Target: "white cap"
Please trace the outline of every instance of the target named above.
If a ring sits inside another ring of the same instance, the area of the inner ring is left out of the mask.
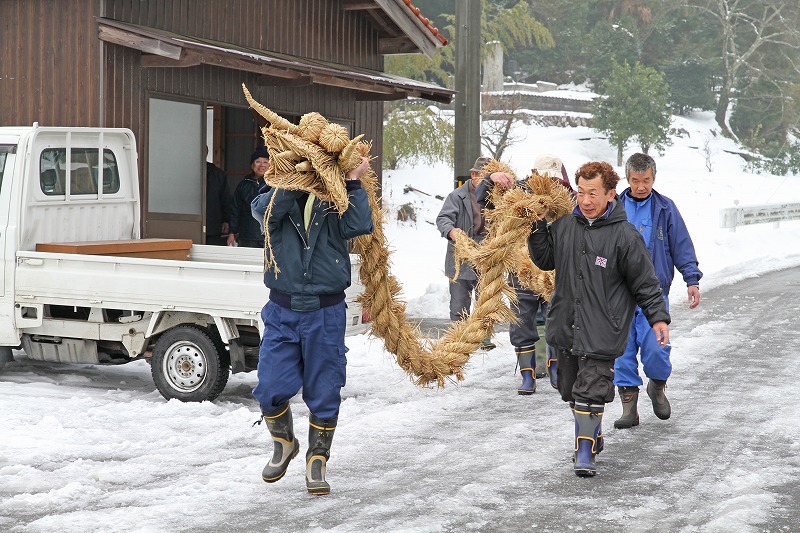
[[[546,154],[537,157],[534,163],[534,170],[541,176],[547,176],[553,178],[561,179],[562,175],[562,160],[554,155]]]

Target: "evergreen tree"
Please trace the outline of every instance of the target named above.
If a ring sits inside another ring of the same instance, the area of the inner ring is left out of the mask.
[[[638,63],[632,67],[625,63],[621,65],[613,61],[610,76],[601,82],[601,93],[605,96],[597,100],[594,107],[594,127],[607,134],[610,142],[617,150],[617,165],[622,165],[623,152],[628,143],[636,139],[645,154],[652,148],[662,149],[669,143],[668,136],[671,114],[668,104],[669,100],[669,89],[662,76],[658,71]]]

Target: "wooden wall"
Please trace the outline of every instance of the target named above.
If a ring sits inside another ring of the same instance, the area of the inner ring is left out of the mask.
[[[373,155],[381,156],[383,102],[356,100],[355,93],[346,89],[317,85],[302,87],[258,86],[257,77],[250,73],[203,65],[185,68],[141,68],[139,51],[99,41],[96,17],[101,17],[264,50],[378,70],[383,69],[383,56],[379,55],[377,34],[362,12],[342,10],[340,0],[0,0],[0,125],[28,125],[37,120],[41,125],[124,127],[132,129],[138,140],[142,193],[147,179],[147,103],[150,95],[247,108],[240,86],[245,82],[257,100],[276,111],[293,117],[316,110],[330,119],[352,123],[355,134],[362,133],[373,142]]]
[[[374,69],[383,69],[383,58],[378,52],[377,34],[362,13],[341,10],[339,1],[311,0],[149,0],[104,0],[104,16],[111,19],[234,44],[310,58]],[[138,137],[140,146],[146,146],[145,122],[148,96],[174,96],[230,106],[247,107],[240,86],[244,82],[257,100],[279,113],[298,116],[316,110],[331,120],[354,121],[354,131],[365,135],[374,142],[373,154],[380,156],[383,103],[356,101],[353,92],[340,88],[316,85],[305,87],[260,87],[254,74],[204,65],[187,68],[139,68],[139,52],[106,43],[106,91],[115,97],[107,101],[105,125],[130,127]]]
[[[0,110],[0,125],[26,126],[35,122],[50,126],[100,126],[102,110],[100,83],[102,59],[99,52],[95,17],[98,13],[101,0],[87,0],[72,2],[53,0],[0,0]]]
[[[105,16],[117,20],[166,30],[181,34],[205,38],[265,50],[381,70],[384,61],[378,50],[377,36],[364,15],[356,11],[342,11],[340,0],[105,0]]]

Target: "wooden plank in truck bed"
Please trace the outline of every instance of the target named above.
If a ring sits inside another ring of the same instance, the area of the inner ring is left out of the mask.
[[[188,260],[192,241],[187,239],[146,238],[142,239],[103,241],[72,242],[54,243],[37,243],[35,251],[46,252],[92,255],[119,256],[124,257],[183,260]]]

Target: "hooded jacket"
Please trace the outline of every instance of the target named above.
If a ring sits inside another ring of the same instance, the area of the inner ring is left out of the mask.
[[[574,355],[603,359],[613,359],[621,355],[625,350],[636,305],[640,306],[651,325],[659,321],[670,322],[664,298],[648,252],[641,237],[628,220],[620,202],[615,198],[606,213],[590,225],[577,206],[572,214],[560,218],[548,226],[544,221],[537,221],[528,240],[528,247],[533,263],[542,270],[556,270],[556,286],[551,298],[546,327],[546,340],[549,345],[565,350],[571,350]]]
[[[681,273],[687,286],[699,285],[699,281],[703,275],[698,266],[698,262],[693,243],[683,219],[675,203],[670,199],[652,189],[650,198],[652,215],[649,242],[646,243],[664,294],[668,295],[673,281],[675,267]],[[627,188],[620,196],[625,204],[634,200],[629,200],[631,188]]]

